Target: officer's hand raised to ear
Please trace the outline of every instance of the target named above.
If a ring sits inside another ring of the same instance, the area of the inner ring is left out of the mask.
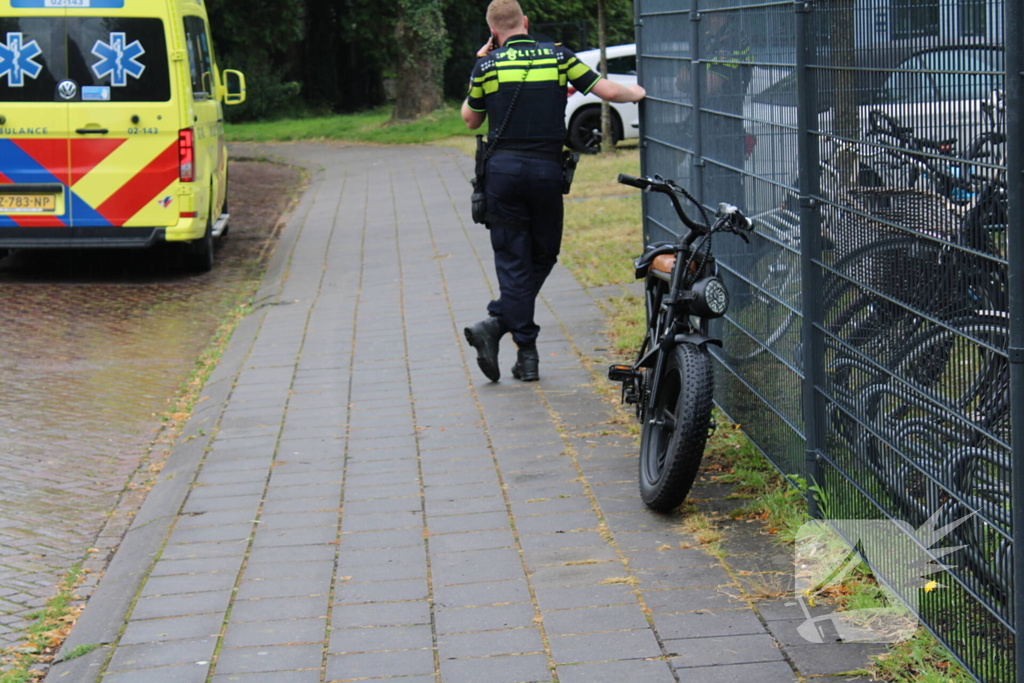
[[[490,52],[498,47],[497,42],[492,33],[492,35],[488,42],[477,51],[476,56],[479,57],[483,57],[487,56]]]

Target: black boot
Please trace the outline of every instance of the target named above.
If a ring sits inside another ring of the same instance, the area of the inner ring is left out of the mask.
[[[512,369],[512,373],[515,378],[524,381],[535,381],[539,380],[539,355],[536,345],[528,347],[522,347],[518,349],[517,360]]]
[[[497,382],[500,377],[500,370],[498,364],[498,355],[500,338],[508,331],[501,319],[496,317],[490,317],[464,329],[465,336],[469,344],[477,349],[477,361],[480,368],[488,379]]]

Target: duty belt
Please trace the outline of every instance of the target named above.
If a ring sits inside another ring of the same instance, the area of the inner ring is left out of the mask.
[[[562,152],[544,152],[503,148],[493,152],[492,156],[506,155],[540,159],[552,161],[561,164],[562,162]]]

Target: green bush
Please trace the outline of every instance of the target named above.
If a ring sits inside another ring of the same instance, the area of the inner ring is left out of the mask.
[[[239,64],[232,63],[231,67],[243,71],[247,82],[247,99],[243,104],[224,108],[227,121],[234,122],[274,119],[298,115],[304,112],[304,104],[299,96],[302,88],[299,82],[285,80],[278,69],[271,65],[269,59],[260,59],[246,58]]]

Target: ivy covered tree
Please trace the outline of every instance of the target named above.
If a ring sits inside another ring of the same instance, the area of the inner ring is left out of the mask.
[[[396,96],[393,120],[408,120],[417,118],[440,108],[443,103],[443,82],[444,66],[448,51],[447,34],[442,12],[442,0],[398,0],[398,14],[395,31],[397,54],[396,83]]]

